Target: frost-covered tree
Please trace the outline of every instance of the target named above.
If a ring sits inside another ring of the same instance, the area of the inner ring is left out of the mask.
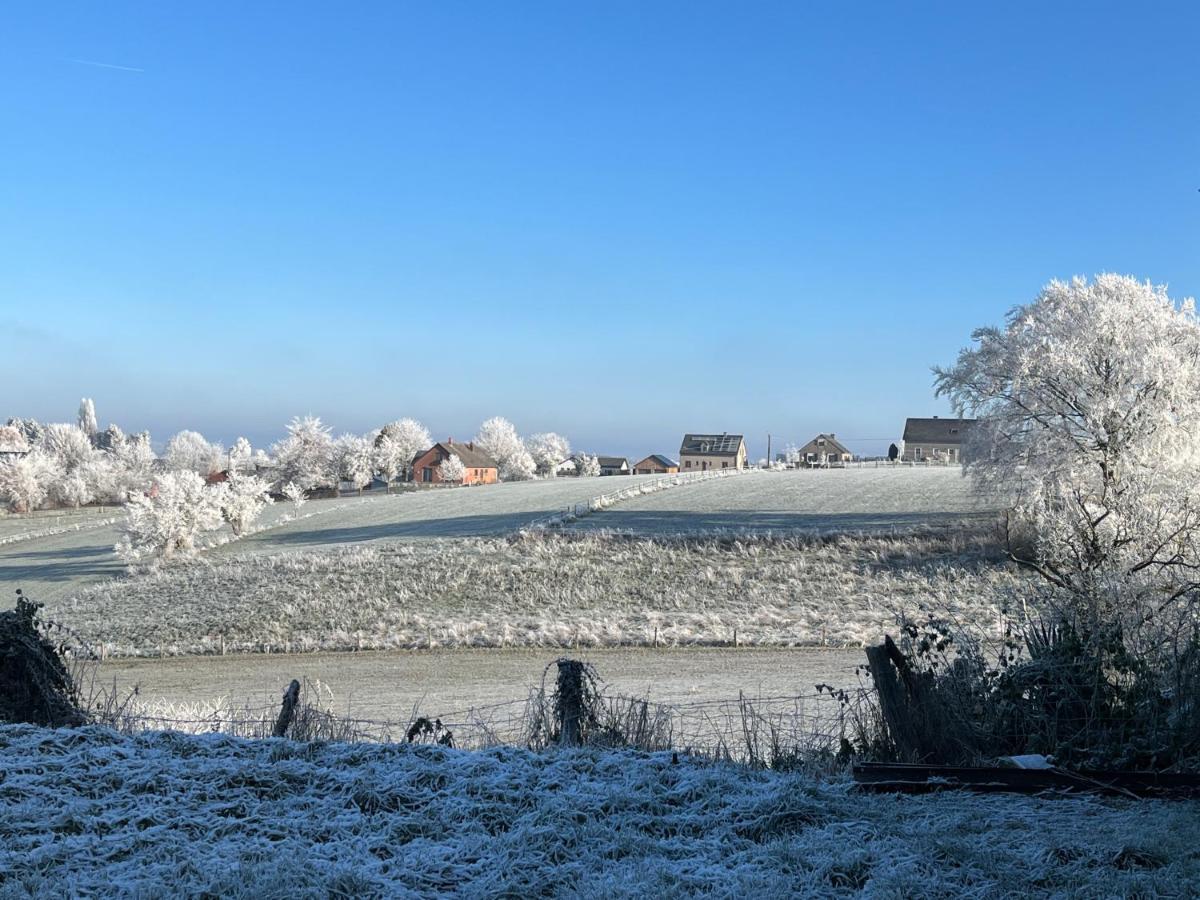
[[[94,440],[99,431],[94,402],[89,398],[82,398],[79,405],[77,424],[79,428],[90,440]]]
[[[430,433],[419,421],[409,418],[403,418],[385,425],[375,439],[375,467],[389,482],[398,478],[407,479],[411,471],[411,466],[415,457],[429,448],[432,444]]]
[[[234,534],[240,536],[256,521],[266,507],[271,503],[266,482],[258,476],[231,468],[226,481],[213,487],[219,494],[219,501],[222,517],[231,527]]]
[[[293,481],[305,490],[336,486],[337,474],[332,437],[329,429],[316,416],[294,417],[287,427],[288,435],[274,445],[273,452],[279,476],[284,482]]]
[[[168,467],[175,471],[191,471],[204,476],[220,471],[223,466],[225,454],[221,444],[208,442],[199,432],[184,430],[171,437],[165,448],[164,458]]]
[[[370,438],[351,434],[344,434],[335,441],[334,454],[339,478],[343,481],[350,482],[355,488],[360,490],[370,483],[374,474],[375,460],[375,448]]]
[[[113,422],[105,429],[94,436],[92,440],[95,448],[108,452],[113,452],[126,441],[126,436],[120,427]]]
[[[106,452],[111,461],[112,479],[106,499],[116,502],[124,502],[130,494],[144,492],[149,489],[152,480],[154,457],[149,434],[144,432],[126,437],[112,445]]]
[[[1032,303],[1012,309],[1003,328],[985,327],[974,332],[975,346],[962,351],[953,367],[935,369],[937,391],[951,399],[957,411],[980,417],[970,433],[966,470],[981,488],[1000,498],[1008,508],[1011,558],[1041,575],[1068,602],[1071,618],[1090,634],[1128,634],[1149,621],[1164,627],[1196,612],[1200,589],[1200,334],[1193,301],[1174,303],[1164,288],[1106,273],[1090,281],[1050,282]]]
[[[525,480],[532,477],[536,469],[534,461],[511,422],[501,417],[493,417],[483,422],[474,443],[498,463],[499,477],[503,480]]]
[[[23,419],[19,417],[10,417],[6,424],[18,428],[24,435],[27,442],[32,446],[36,446],[40,444],[44,430],[44,426],[35,419]]]
[[[124,559],[131,561],[154,555],[166,557],[191,552],[201,534],[219,528],[222,522],[221,491],[218,486],[207,486],[203,478],[194,471],[182,470],[159,474],[151,493],[132,496],[126,506],[125,534],[116,546],[116,552]]]
[[[577,459],[577,467],[579,475],[583,477],[595,477],[599,476],[601,472],[601,468],[598,457],[594,455],[584,453],[579,455]]]
[[[238,437],[229,451],[229,470],[243,473],[252,473],[256,471],[256,466],[253,449],[249,441],[244,437]]]
[[[27,452],[31,447],[23,432],[18,426],[11,425],[0,426],[0,450],[11,452]]]
[[[458,483],[462,482],[466,475],[467,468],[463,462],[458,456],[452,454],[442,462],[439,467],[441,480],[448,483]]]
[[[557,467],[570,456],[571,452],[570,444],[566,438],[553,432],[533,434],[525,440],[525,447],[535,463],[536,474],[542,477],[555,477],[557,473]]]
[[[93,451],[91,442],[85,433],[73,424],[55,423],[46,426],[42,433],[39,445],[46,454],[55,458],[64,471],[72,471],[90,457]]]
[[[287,500],[292,503],[296,514],[301,508],[307,501],[306,490],[296,483],[290,481],[282,486],[282,493]]]
[[[38,448],[29,453],[0,460],[0,495],[6,499],[10,509],[15,512],[28,512],[38,508],[47,500],[51,486],[61,474],[54,459]]]

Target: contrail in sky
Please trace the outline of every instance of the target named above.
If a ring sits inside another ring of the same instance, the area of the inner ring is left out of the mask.
[[[145,71],[143,68],[133,67],[81,59],[75,58],[66,58],[67,61],[72,63],[118,70],[141,73]]]

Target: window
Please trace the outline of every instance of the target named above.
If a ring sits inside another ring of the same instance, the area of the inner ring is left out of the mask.
[[[728,463],[726,462],[722,462],[722,468],[728,468]]]
[[[691,468],[692,466],[692,462],[691,460],[687,460],[686,462],[685,460],[685,467],[687,468]]]

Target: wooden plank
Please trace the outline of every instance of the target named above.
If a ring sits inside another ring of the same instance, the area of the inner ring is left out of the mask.
[[[860,789],[883,792],[906,792],[915,793],[954,789],[1032,793],[1048,791],[1087,792],[1143,797],[1200,797],[1200,774],[1083,770],[1077,772],[1060,769],[1024,769],[1004,767],[963,767],[892,763],[864,763],[853,766],[853,776]]]

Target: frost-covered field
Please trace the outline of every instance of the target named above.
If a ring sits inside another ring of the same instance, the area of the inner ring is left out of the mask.
[[[849,535],[833,538],[647,539],[601,534],[548,534],[362,546],[277,555],[224,556],[162,569],[82,591],[76,598],[50,605],[49,612],[111,655],[205,654],[225,652],[468,647],[534,647],[732,644],[759,646],[850,645],[876,641],[902,611],[915,616],[925,607],[983,623],[995,622],[1011,590],[1027,578],[998,558],[986,529],[895,535]]]
[[[575,529],[609,529],[642,534],[664,534],[727,531],[841,531],[874,530],[936,525],[952,526],[990,512],[976,500],[959,467],[882,467],[754,472],[752,477],[714,480],[632,499],[573,523]]]
[[[696,761],[666,753],[575,751],[536,753],[508,748],[471,752],[402,745],[314,744],[163,733],[125,737],[97,728],[58,731],[11,725],[0,729],[0,892],[5,896],[174,895],[266,898],[308,896],[583,896],[890,896],[899,897],[1188,896],[1200,877],[1200,805],[1190,802],[1055,799],[949,793],[922,797],[858,795],[845,782]]]
[[[332,547],[392,540],[405,541],[503,534],[513,532],[546,515],[589,500],[618,484],[627,485],[656,480],[653,476],[626,478],[571,478],[501,484],[489,486],[310,501],[297,514],[291,504],[279,503],[267,508],[256,533],[231,543],[227,531],[205,537],[206,543],[218,544],[203,555],[216,557]],[[19,586],[32,596],[48,601],[65,598],[82,588],[120,575],[125,569],[112,552],[120,534],[120,521],[114,524],[67,533],[47,534],[0,548],[0,589],[8,593]]]

